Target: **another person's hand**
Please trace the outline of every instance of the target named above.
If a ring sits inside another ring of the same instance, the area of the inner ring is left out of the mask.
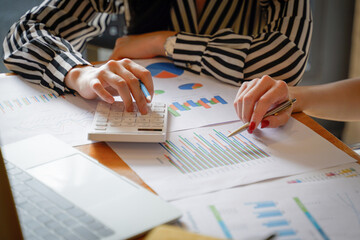
[[[281,112],[275,116],[270,116],[263,119],[266,112],[272,109],[290,98],[287,84],[281,80],[275,80],[270,77],[265,75],[260,79],[256,79],[242,84],[238,92],[234,102],[234,106],[238,116],[244,123],[251,122],[247,132],[252,133],[258,126],[261,122],[261,128],[269,127],[272,128],[278,127],[285,124],[290,118],[293,107],[290,108]]]
[[[110,60],[105,64],[98,68],[87,66],[79,66],[74,68],[69,71],[65,78],[65,82],[66,86],[78,92],[83,97],[87,99],[94,99],[98,97],[109,103],[114,103],[114,96],[121,96],[127,111],[133,111],[133,107],[132,96],[133,96],[140,111],[143,115],[147,113],[147,101],[140,87],[139,79],[142,81],[152,97],[154,92],[152,78],[150,72],[143,67],[128,59],[124,59],[119,61]]]
[[[109,59],[118,60],[124,58],[140,59],[141,58],[152,58],[158,56],[165,56],[164,44],[167,38],[176,34],[176,32],[170,31],[158,31],[144,34],[127,36],[123,37],[117,39],[113,52]]]

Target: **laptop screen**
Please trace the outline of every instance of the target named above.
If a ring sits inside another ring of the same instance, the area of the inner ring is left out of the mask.
[[[0,207],[0,239],[23,239],[14,201],[11,190],[7,174],[3,157],[0,148]]]

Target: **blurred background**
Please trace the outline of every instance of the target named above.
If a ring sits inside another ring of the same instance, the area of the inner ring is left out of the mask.
[[[331,82],[353,77],[360,77],[360,0],[311,0],[314,23],[314,28],[309,61],[302,81],[299,85],[310,85]],[[126,33],[123,16],[113,16],[110,25],[105,33],[101,36],[91,41],[83,55],[90,61],[105,61],[110,55],[116,39],[122,36]],[[42,2],[41,0],[18,0],[14,1],[6,0],[0,0],[0,34],[1,44],[11,25],[16,21],[28,10]],[[315,119],[330,132],[350,146],[360,142],[360,122],[355,122],[347,123]],[[8,71],[1,60],[0,65],[0,73],[8,72]],[[3,57],[2,46],[0,52]]]

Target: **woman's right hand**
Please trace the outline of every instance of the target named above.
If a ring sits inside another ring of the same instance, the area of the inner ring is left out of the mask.
[[[139,80],[142,81],[152,97],[154,92],[154,91],[152,78],[150,72],[145,68],[128,59],[123,59],[118,61],[110,60],[105,64],[98,68],[90,66],[79,66],[74,68],[69,71],[65,78],[65,82],[66,86],[78,92],[83,97],[87,99],[94,99],[99,97],[106,102],[110,103],[114,102],[114,96],[119,95],[122,99],[127,111],[133,111],[133,107],[132,96],[133,96],[137,104],[139,111],[143,114],[147,114],[147,101],[142,91],[141,90]]]
[[[254,80],[242,83],[240,88],[234,101],[234,106],[238,116],[245,123],[250,122],[248,132],[252,133],[258,126],[261,122],[261,128],[267,127],[274,128],[284,125],[289,119],[292,113],[293,107],[290,108],[281,112],[275,116],[270,116],[263,119],[266,112],[272,109],[290,98],[289,88],[285,82],[281,80],[276,80],[266,75],[259,79],[254,79]]]

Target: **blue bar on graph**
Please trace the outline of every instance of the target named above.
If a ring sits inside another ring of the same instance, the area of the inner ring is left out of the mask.
[[[201,98],[199,99],[205,103],[210,103],[210,101],[205,98]]]
[[[282,216],[282,212],[279,210],[274,210],[272,211],[268,211],[260,212],[256,213],[258,214],[257,218],[261,218],[272,217]]]
[[[186,111],[186,110],[182,105],[177,102],[173,102],[173,105],[178,109],[181,111]]]
[[[268,227],[276,227],[285,226],[289,225],[289,222],[288,221],[284,219],[281,219],[279,220],[270,221],[262,224],[265,226]]]
[[[190,100],[186,102],[188,103],[193,107],[197,107],[200,105],[197,105],[194,101]]]
[[[219,101],[219,102],[223,104],[227,104],[227,103],[224,99],[219,96],[215,96],[213,97]]]
[[[296,235],[296,232],[292,229],[286,229],[282,230],[278,230],[277,232],[277,236],[281,237],[284,236],[291,236]]]
[[[261,202],[256,202],[252,204],[255,204],[254,208],[261,208],[272,207],[276,207],[276,206],[275,202],[271,201],[265,201]]]

